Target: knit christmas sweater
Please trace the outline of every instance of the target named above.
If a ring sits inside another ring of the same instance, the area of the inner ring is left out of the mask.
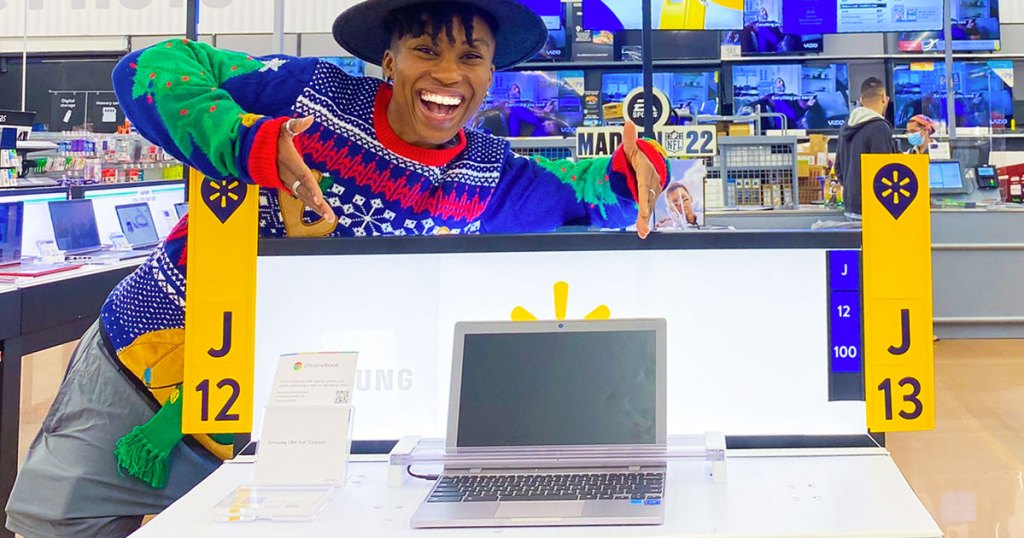
[[[574,162],[524,158],[513,153],[507,140],[463,129],[447,149],[425,149],[403,142],[390,127],[385,113],[392,95],[390,86],[378,79],[350,76],[331,63],[319,59],[272,56],[257,58],[186,40],[173,40],[127,55],[114,70],[114,86],[126,114],[143,136],[209,177],[259,184],[259,231],[265,237],[339,237],[545,232],[570,223],[622,229],[637,219],[636,180],[624,155]],[[148,260],[115,288],[101,310],[102,327],[122,365],[147,389],[157,403],[166,402],[182,379],[186,290],[187,216]],[[291,117],[313,116],[314,125],[294,141],[309,168],[324,174],[320,188],[339,219],[330,224],[285,191],[277,172],[277,143],[282,123]],[[230,456],[230,447],[203,435],[195,439],[221,458]],[[665,161],[651,144],[641,143],[641,148],[666,180]]]

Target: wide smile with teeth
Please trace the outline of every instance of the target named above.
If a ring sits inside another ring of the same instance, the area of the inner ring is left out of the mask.
[[[428,112],[436,116],[443,117],[451,116],[459,107],[463,102],[462,96],[449,96],[437,94],[426,91],[420,91],[420,98],[421,102]]]

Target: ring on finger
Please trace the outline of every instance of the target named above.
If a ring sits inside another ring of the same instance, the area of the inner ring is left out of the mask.
[[[290,136],[294,137],[298,135],[298,133],[294,132],[292,128],[292,123],[296,120],[292,119],[287,121],[284,125],[285,129],[288,133]]]
[[[291,189],[293,193],[297,195],[297,191],[298,189],[301,185],[301,180],[296,180],[293,184]]]

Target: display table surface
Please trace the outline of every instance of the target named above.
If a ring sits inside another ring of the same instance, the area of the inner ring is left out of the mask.
[[[138,537],[186,536],[197,537],[361,536],[500,536],[667,537],[914,537],[942,537],[940,530],[884,449],[850,449],[729,451],[727,482],[719,485],[705,477],[705,462],[680,461],[669,464],[666,494],[666,523],[659,526],[412,530],[408,522],[432,483],[411,478],[403,488],[387,489],[385,462],[353,462],[349,467],[349,481],[315,521],[298,523],[264,521],[236,523],[215,522],[212,507],[240,486],[251,484],[255,466],[251,463],[226,463],[188,494],[132,535]]]

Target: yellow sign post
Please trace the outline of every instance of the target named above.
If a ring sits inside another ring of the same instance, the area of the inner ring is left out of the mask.
[[[185,318],[185,360],[183,382],[183,432],[187,434],[214,434],[251,432],[254,373],[256,264],[258,241],[258,187],[248,185],[238,180],[212,180],[193,170],[189,185],[190,200],[188,237],[187,300]]]
[[[863,185],[863,247],[865,391],[868,429],[873,432],[909,431],[933,429],[935,422],[930,201],[927,156],[866,155],[862,157]]]

